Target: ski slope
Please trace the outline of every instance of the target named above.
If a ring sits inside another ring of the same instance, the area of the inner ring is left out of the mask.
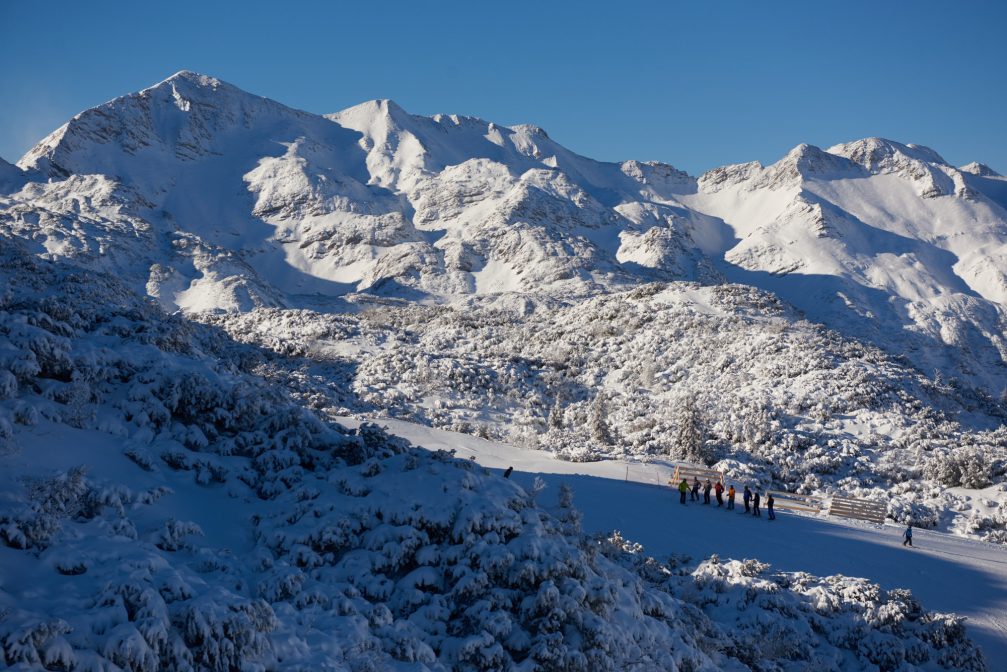
[[[684,553],[699,561],[713,554],[732,559],[756,558],[784,571],[807,572],[821,576],[838,574],[868,578],[885,588],[909,588],[927,609],[967,616],[970,636],[984,649],[991,671],[1007,671],[1007,551],[1001,547],[925,530],[915,530],[913,550],[901,546],[902,528],[892,525],[878,526],[828,518],[780,513],[776,521],[758,519],[700,504],[679,505],[676,492],[664,486],[673,468],[670,464],[611,461],[576,463],[556,460],[552,455],[382,417],[376,421],[391,432],[427,449],[455,450],[458,457],[471,458],[488,468],[514,467],[513,479],[528,489],[536,476],[547,484],[543,502],[551,502],[560,484],[566,483],[575,490],[575,504],[582,512],[585,532],[621,531],[625,538],[644,544],[646,553],[658,557]],[[348,418],[340,421],[352,427],[361,421]]]

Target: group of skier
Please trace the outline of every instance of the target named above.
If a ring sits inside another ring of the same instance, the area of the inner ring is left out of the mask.
[[[703,504],[711,505],[711,491],[714,491],[718,507],[724,507],[724,500],[725,488],[720,481],[713,483],[707,478],[705,484],[701,483],[698,477],[694,477],[691,488],[686,478],[682,478],[681,482],[677,485],[680,495],[680,504],[685,505],[687,496],[691,496],[691,501],[700,501],[700,490],[702,487]],[[761,493],[757,490],[753,491],[746,485],[742,496],[744,507],[744,512],[761,518],[761,510],[760,506],[762,499]],[[726,510],[734,510],[736,493],[735,486],[731,485],[726,489],[727,499]],[[774,499],[770,492],[766,500],[768,519],[775,520]]]
[[[720,481],[713,484],[709,478],[702,484],[698,477],[694,477],[691,488],[686,478],[682,478],[677,487],[680,494],[680,505],[686,505],[687,497],[697,503],[700,499],[700,492],[702,488],[702,500],[705,505],[711,505],[711,490],[715,493],[718,507],[725,507],[724,495],[726,491],[727,497],[726,510],[734,510],[736,493],[734,486],[730,485],[726,490]],[[757,488],[754,492],[746,485],[743,492],[744,512],[755,517],[761,517],[761,511],[760,506],[762,499],[761,493]],[[775,520],[774,501],[773,493],[768,493],[766,500],[768,519]],[[903,546],[913,547],[911,522],[903,533]]]

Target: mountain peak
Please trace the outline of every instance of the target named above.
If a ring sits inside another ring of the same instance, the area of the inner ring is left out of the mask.
[[[827,172],[833,172],[838,170],[847,171],[851,168],[849,161],[834,154],[827,152],[816,146],[806,143],[801,143],[788,152],[786,156],[772,166],[791,165],[803,174],[811,174]]]
[[[121,170],[122,155],[131,156],[141,152],[167,152],[184,161],[216,152],[214,145],[217,134],[233,129],[249,127],[255,118],[302,118],[310,115],[284,106],[272,100],[250,93],[216,78],[183,69],[153,86],[117,98],[78,114],[31,149],[17,164],[23,169],[52,177],[62,177],[72,173],[102,172],[114,175]]]
[[[346,117],[375,116],[383,116],[395,118],[400,117],[406,117],[413,116],[393,100],[385,98],[386,99],[375,99],[366,101],[334,113],[324,115],[331,118]]]
[[[951,174],[958,172],[935,151],[925,146],[913,144],[904,144],[883,138],[871,137],[843,144],[836,145],[828,149],[829,153],[844,157],[857,164],[874,174],[890,174],[899,176],[917,184],[919,194],[925,198],[929,198],[962,193]]]
[[[546,139],[550,139],[548,133],[542,128],[533,124],[519,124],[510,127],[512,131],[529,135],[534,136],[542,137]]]
[[[960,171],[983,177],[1001,177],[1001,175],[987,165],[979,162],[972,162],[959,168]]]
[[[211,76],[184,69],[177,72],[150,88],[155,88],[161,84],[170,83],[186,82],[195,85],[216,87],[225,83],[220,80]]]
[[[807,143],[801,143],[790,151],[787,155],[767,168],[764,180],[770,184],[778,184],[784,181],[817,175],[832,175],[844,173],[848,173],[856,167],[848,159],[824,151],[818,147]]]
[[[880,137],[870,137],[850,142],[838,144],[826,150],[828,153],[845,157],[863,166],[873,172],[884,169],[893,163],[899,163],[901,158],[945,166],[949,165],[937,152],[927,147],[911,143],[906,144]]]
[[[327,118],[345,127],[362,132],[366,129],[376,130],[381,128],[383,136],[395,129],[408,129],[413,123],[413,116],[393,100],[389,99],[376,99],[364,102],[334,113],[323,115]]]

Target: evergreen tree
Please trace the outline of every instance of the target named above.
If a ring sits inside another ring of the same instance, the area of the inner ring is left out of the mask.
[[[677,414],[676,423],[677,429],[672,450],[672,455],[691,462],[706,464],[712,464],[713,456],[706,444],[706,432],[702,422],[701,415],[696,405],[694,398],[690,396],[684,401]]]
[[[557,393],[552,407],[549,413],[548,420],[548,428],[556,430],[563,430],[563,423],[564,409],[562,403],[562,399],[561,394]]]
[[[589,420],[592,439],[596,442],[604,446],[612,446],[614,442],[608,422],[607,417],[607,411],[604,397],[604,393],[600,392],[595,398],[592,404]]]

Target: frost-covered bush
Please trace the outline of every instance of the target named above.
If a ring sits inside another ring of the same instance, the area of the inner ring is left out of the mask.
[[[1007,543],[1007,503],[998,503],[992,511],[972,511],[964,523],[964,531],[970,534],[974,534],[986,541],[997,543]]]
[[[447,334],[426,327],[426,313],[388,311],[403,351],[374,365],[373,372],[392,363],[381,395],[375,379],[361,378],[363,401],[286,363],[210,328],[168,316],[122,289],[112,278],[70,272],[1,245],[0,278],[9,289],[0,309],[0,368],[16,378],[15,396],[0,400],[5,413],[27,403],[64,436],[79,437],[77,426],[120,438],[124,448],[111,454],[147,489],[129,488],[77,469],[32,478],[0,501],[0,533],[29,582],[0,582],[0,648],[3,666],[33,669],[156,670],[372,669],[711,670],[738,668],[757,650],[767,670],[801,660],[830,664],[841,654],[884,663],[911,660],[904,647],[885,659],[864,641],[890,645],[892,631],[911,644],[912,659],[935,669],[981,669],[959,623],[909,608],[882,608],[893,598],[867,591],[844,627],[854,635],[832,642],[830,612],[809,610],[800,589],[762,579],[762,565],[742,565],[747,614],[776,619],[781,601],[788,616],[771,636],[753,644],[751,630],[735,637],[706,610],[706,586],[729,586],[715,594],[730,594],[733,572],[717,577],[647,559],[639,545],[615,536],[601,540],[583,536],[569,490],[559,491],[559,516],[549,515],[520,487],[449,453],[411,448],[368,423],[351,432],[323,416],[349,399],[359,408],[381,402],[420,414],[419,398],[446,383],[459,397],[451,403],[424,411],[439,422],[468,422],[489,432],[493,415],[521,407],[525,431],[547,430],[575,452],[591,445],[592,389],[610,376],[603,412],[614,451],[666,452],[676,424],[657,411],[683,381],[673,352],[637,376],[615,343],[603,346],[600,365],[584,356],[584,336],[570,325],[556,323],[544,338],[516,326],[506,313],[470,319],[446,310]],[[188,519],[164,482],[196,490],[216,509],[206,518],[242,541],[232,548]],[[593,339],[630,339],[648,320],[645,312],[602,302]],[[413,358],[412,330],[450,356]],[[365,316],[348,328],[319,332],[343,335],[372,327]],[[662,391],[656,400],[632,389],[647,380]],[[397,370],[417,361],[422,365],[395,388]],[[745,430],[753,443],[744,450],[768,450],[757,432]],[[324,344],[290,350],[326,357]],[[828,604],[841,601],[846,585],[828,594]],[[512,339],[525,339],[531,349],[522,356]],[[699,389],[696,403],[708,404],[712,392]],[[275,375],[288,389],[255,373]],[[487,330],[468,342],[461,334]],[[620,379],[620,361],[632,371]]]
[[[58,533],[66,519],[86,515],[91,512],[86,500],[92,491],[85,478],[85,467],[78,467],[67,472],[58,474],[50,478],[29,480],[26,484],[27,500],[21,510],[9,513],[0,512],[0,538],[6,545],[23,549],[33,548],[38,549],[47,547],[53,535]]]
[[[923,473],[929,479],[950,487],[962,487],[974,489],[980,489],[990,486],[994,460],[984,447],[971,446],[933,454],[927,462]]]
[[[881,351],[805,321],[771,295],[742,285],[655,284],[566,303],[548,299],[516,310],[494,297],[470,299],[463,307],[390,305],[341,316],[263,309],[240,315],[202,317],[241,339],[271,348],[280,340],[297,346],[277,346],[278,354],[295,348],[301,359],[270,359],[270,374],[283,379],[299,398],[335,414],[353,412],[391,416],[551,452],[563,460],[584,461],[626,456],[659,457],[710,464],[720,461],[746,465],[746,474],[785,490],[824,494],[853,489],[865,496],[887,499],[899,483],[978,484],[1001,481],[1007,468],[1007,430],[970,429],[1003,424],[1003,408],[977,391],[935,381]],[[940,506],[939,492],[926,502],[911,491],[899,491],[909,508]],[[953,454],[950,469],[935,469],[933,455]]]
[[[767,564],[752,560],[722,562],[715,556],[690,571],[661,563],[633,551],[622,560],[633,564],[647,580],[664,586],[708,618],[707,634],[727,656],[755,669],[844,669],[852,664],[858,669],[897,669],[932,666],[979,671],[988,669],[982,653],[967,637],[963,618],[926,612],[907,590],[884,590],[866,580],[839,576],[821,578],[802,573],[774,572]],[[608,542],[624,547],[620,538]],[[768,660],[781,667],[770,668]]]

